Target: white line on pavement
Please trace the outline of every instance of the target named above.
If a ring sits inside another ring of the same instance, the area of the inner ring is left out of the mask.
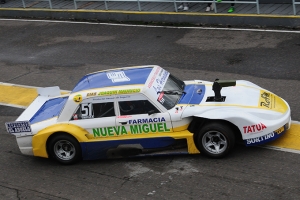
[[[139,25],[127,24],[107,23],[86,22],[68,21],[48,20],[38,20],[18,19],[0,19],[0,21],[14,21],[33,22],[37,22],[56,23],[62,23],[77,24],[81,24],[100,25],[116,26],[131,27],[136,27],[161,28],[180,29],[191,29],[210,30],[218,30],[237,31],[243,31],[262,32],[267,32],[286,33],[300,33],[300,31],[292,30],[281,30],[257,29],[252,29],[232,28],[227,28],[207,27],[184,27],[168,26],[164,26],[144,25]]]
[[[5,106],[13,107],[18,108],[25,109],[28,107],[26,106],[22,106],[14,104],[12,104],[0,103],[0,105]]]
[[[300,154],[300,151],[298,150],[296,150],[284,148],[273,146],[269,146],[266,145],[262,146],[258,146],[266,149],[268,149],[280,151],[292,153]]]

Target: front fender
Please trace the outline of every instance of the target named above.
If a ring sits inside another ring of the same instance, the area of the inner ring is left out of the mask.
[[[268,113],[264,112],[264,113],[260,110],[256,111],[252,110],[250,111],[239,109],[238,110],[225,108],[221,109],[213,109],[193,116],[209,119],[216,120],[224,120],[229,122],[235,125],[239,130],[242,136],[243,140],[250,139],[248,138],[253,138],[270,133],[284,125],[289,121],[289,114],[287,113],[284,115]]]
[[[84,142],[88,140],[87,136],[85,136],[89,133],[84,129],[80,127],[73,124],[57,124],[50,126],[40,131],[35,135],[33,136],[32,141],[33,152],[34,156],[36,156],[48,158],[47,147],[47,141],[52,134],[60,132],[68,133],[78,140],[78,142]]]

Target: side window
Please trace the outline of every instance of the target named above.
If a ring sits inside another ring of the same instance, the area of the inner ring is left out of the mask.
[[[98,118],[115,116],[114,105],[114,103],[112,102],[108,102],[104,103],[93,103],[95,104],[89,103],[82,103],[78,106],[77,110],[73,115],[71,119],[72,120],[85,119]]]
[[[130,101],[121,101],[119,102],[120,114],[123,115],[127,115],[144,114],[148,114],[149,111],[153,110],[155,114],[156,113],[159,113],[158,109],[154,106],[147,100],[134,100]]]
[[[115,116],[114,105],[114,103],[112,102],[108,102],[106,103],[101,103],[93,104],[94,116],[94,118],[98,118],[107,117]]]

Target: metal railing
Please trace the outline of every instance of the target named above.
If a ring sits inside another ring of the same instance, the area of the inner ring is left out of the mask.
[[[296,9],[296,5],[300,5],[300,2],[296,2],[295,0],[292,0],[293,6],[293,13],[295,16],[297,12]]]
[[[78,9],[77,2],[104,2],[105,8],[105,10],[109,10],[108,2],[136,2],[138,11],[142,11],[142,8],[141,3],[147,3],[151,2],[160,3],[173,3],[175,12],[178,12],[177,5],[177,4],[186,3],[212,3],[214,7],[214,12],[217,13],[217,5],[220,4],[229,4],[233,3],[238,4],[255,4],[256,8],[257,14],[260,14],[260,9],[259,0],[252,0],[254,1],[248,0],[244,0],[240,1],[232,0],[217,2],[217,0],[167,0],[73,0],[75,9]],[[294,0],[292,0],[293,15],[297,15],[296,5],[300,5],[300,1]],[[50,9],[53,9],[52,2],[51,0],[38,0],[40,1],[44,1],[49,2]],[[25,0],[22,0],[22,4],[25,9],[26,7]]]
[[[257,14],[260,14],[259,4],[259,0],[255,0],[257,1],[227,1],[217,2],[220,3],[228,3],[243,4],[256,4]],[[217,7],[215,2],[214,0],[215,13],[217,13]]]
[[[52,8],[52,4],[51,0],[38,0],[41,1],[45,1],[49,2],[49,6],[51,10],[53,7]],[[25,0],[22,0],[23,9],[24,8],[26,8],[26,5]]]
[[[175,12],[178,12],[177,5],[179,3],[212,3],[214,6],[214,12],[217,13],[217,4],[222,3],[227,3],[246,4],[256,4],[257,12],[257,14],[260,14],[259,7],[259,0],[247,1],[224,1],[218,2],[215,0],[207,0],[209,1],[203,0],[74,0],[74,3],[75,9],[78,9],[77,2],[83,2],[81,1],[90,2],[104,2],[106,11],[107,10],[109,10],[107,1],[108,2],[137,2],[137,6],[139,11],[142,11],[141,7],[141,3],[144,2],[166,3],[173,3]]]

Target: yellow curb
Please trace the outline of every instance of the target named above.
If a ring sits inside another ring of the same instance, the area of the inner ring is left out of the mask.
[[[300,124],[295,123],[291,123],[291,128],[282,136],[276,140],[269,143],[268,142],[268,146],[274,146],[282,148],[292,149],[296,150],[300,150]]]
[[[37,91],[38,87],[36,87],[17,85],[4,83],[0,83],[0,103],[3,104],[14,106],[14,105],[20,107],[28,107],[38,95]],[[70,92],[69,91],[61,90],[61,95],[67,94]]]
[[[10,104],[14,105],[25,106],[25,107],[29,106],[32,101],[38,96],[37,89],[35,88],[30,88],[22,87],[11,85],[12,86],[6,85],[0,85],[0,102],[6,104]]]

